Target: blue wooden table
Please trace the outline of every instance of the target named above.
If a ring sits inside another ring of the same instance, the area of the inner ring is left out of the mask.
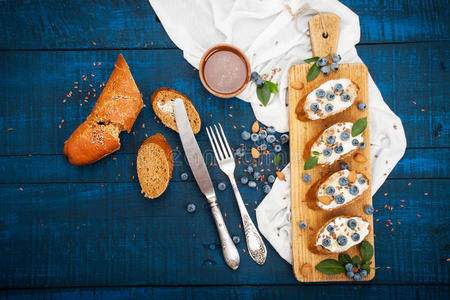
[[[216,231],[206,203],[193,181],[181,182],[179,174],[189,171],[181,151],[177,151],[173,179],[163,196],[153,202],[141,196],[134,163],[138,147],[147,136],[160,132],[166,136],[173,149],[181,148],[178,136],[155,120],[148,99],[156,87],[167,86],[183,92],[194,102],[205,125],[220,121],[228,131],[232,145],[240,144],[239,128],[242,124],[248,128],[254,120],[250,105],[236,99],[224,100],[212,96],[202,87],[197,72],[183,59],[182,54],[169,39],[148,2],[119,0],[71,1],[46,0],[38,1],[3,1],[0,7],[0,298],[58,298],[75,299],[160,298],[164,299],[229,297],[247,299],[277,298],[346,299],[419,298],[448,299],[450,267],[449,124],[448,91],[450,56],[448,1],[394,0],[390,1],[348,0],[342,1],[361,17],[361,40],[358,49],[387,103],[402,118],[409,146],[404,157],[374,197],[377,273],[374,281],[366,283],[299,284],[294,278],[290,266],[268,245],[268,257],[265,266],[257,266],[244,251],[246,243],[240,242],[241,266],[237,272],[231,271],[223,262]],[[137,119],[132,134],[121,134],[122,146],[119,151],[93,165],[82,167],[72,167],[62,154],[63,143],[90,112],[101,89],[101,82],[106,82],[119,52],[124,54],[147,104]],[[238,210],[232,193],[229,189],[218,194],[230,232],[243,238]],[[242,187],[242,193],[254,218],[254,209],[263,197],[263,192]],[[225,176],[214,166],[210,170],[214,182],[225,181]],[[198,136],[201,149],[209,148],[204,130]],[[196,203],[198,210],[190,215],[185,208],[187,203]]]

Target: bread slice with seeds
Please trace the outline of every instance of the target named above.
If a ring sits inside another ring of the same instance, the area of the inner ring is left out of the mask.
[[[158,89],[152,94],[151,99],[152,106],[155,113],[157,115],[164,125],[178,132],[178,130],[175,119],[173,104],[175,99],[179,98],[183,100],[185,106],[192,130],[193,130],[194,134],[198,133],[200,131],[201,123],[200,117],[193,104],[185,95],[167,87],[163,87]]]
[[[164,137],[159,133],[144,141],[138,152],[137,159],[137,165],[136,163],[138,177],[141,188],[141,192],[144,193],[145,197],[152,199],[159,197],[166,189],[172,176],[173,164],[173,156],[171,148]]]

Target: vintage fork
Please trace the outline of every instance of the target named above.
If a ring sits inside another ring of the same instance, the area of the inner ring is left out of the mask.
[[[215,124],[214,126],[216,135],[211,127],[205,127],[215,156],[221,170],[228,176],[236,198],[242,219],[248,251],[251,257],[256,263],[261,265],[264,264],[267,256],[267,251],[262,238],[251,219],[244,204],[243,200],[237,186],[234,175],[235,165],[235,161],[231,150],[221,125],[219,122],[219,130]]]

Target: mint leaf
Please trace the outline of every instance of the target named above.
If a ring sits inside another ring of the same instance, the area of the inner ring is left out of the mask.
[[[318,56],[310,58],[304,60],[305,63],[308,63],[317,62],[319,58]]]
[[[316,267],[317,270],[325,274],[330,275],[334,275],[338,274],[343,273],[345,272],[345,268],[337,261],[333,259],[326,259],[319,263]]]
[[[264,84],[268,86],[270,89],[271,93],[278,93],[278,88],[277,84],[274,83],[270,81],[265,81]]]
[[[355,265],[360,265],[362,264],[361,260],[359,256],[354,256],[352,259],[352,264]]]
[[[305,163],[304,166],[304,170],[309,170],[316,166],[318,162],[319,157],[317,156],[313,156],[309,158],[308,158]]]
[[[281,162],[280,161],[281,157],[279,153],[277,153],[274,157],[274,164],[277,165]]]
[[[322,153],[315,151],[312,152],[314,156],[320,155]]]
[[[257,87],[256,94],[257,92],[257,96],[261,103],[266,107],[270,99],[271,93],[271,91],[268,85],[266,84],[265,84],[261,87]]]
[[[352,137],[355,137],[362,133],[366,128],[367,126],[367,117],[366,117],[359,119],[354,123],[352,127],[352,131],[351,133]]]
[[[338,259],[341,264],[345,266],[345,264],[350,263],[352,263],[352,261],[351,257],[347,254],[341,254],[343,253],[339,254]]]
[[[361,244],[360,247],[360,251],[362,258],[363,262],[367,262],[370,261],[373,256],[374,252],[374,248],[373,247],[368,241],[364,240]]]
[[[308,71],[307,76],[307,80],[308,82],[313,80],[318,76],[320,72],[320,67],[316,64],[318,63],[314,63],[310,68]]]

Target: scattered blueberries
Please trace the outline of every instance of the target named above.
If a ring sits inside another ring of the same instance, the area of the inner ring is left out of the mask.
[[[259,139],[259,135],[256,133],[252,133],[251,135],[251,139],[253,142],[257,142]]]
[[[244,131],[242,132],[241,133],[241,138],[246,141],[250,139],[251,135],[248,131]]]
[[[263,143],[264,144],[259,145],[259,150],[263,151],[267,150],[267,144]]]
[[[341,95],[341,97],[342,101],[346,102],[350,100],[351,98],[349,94],[345,93]]]
[[[335,143],[336,138],[333,136],[328,136],[326,140],[328,144],[332,145],[333,144]]]
[[[276,179],[274,175],[269,175],[267,179],[269,183],[274,183],[275,179]]]
[[[343,204],[345,201],[345,199],[343,195],[336,195],[334,199],[337,204]]]
[[[328,147],[324,149],[322,153],[325,157],[327,157],[331,156],[332,152],[331,148],[328,148]]]
[[[267,136],[268,135],[266,130],[261,129],[259,132],[259,138],[262,140],[266,138]]]
[[[316,112],[318,111],[320,107],[318,103],[315,102],[311,104],[310,107],[311,111]]]
[[[364,212],[369,215],[372,215],[374,213],[374,209],[373,206],[365,206],[364,208]]]
[[[276,139],[274,135],[270,134],[266,137],[266,141],[269,143],[271,143],[275,142]]]
[[[281,142],[284,144],[288,142],[289,140],[289,135],[287,134],[282,134],[280,137]]]
[[[259,74],[256,72],[252,72],[251,75],[250,80],[254,82],[257,82],[255,81],[259,78]]]
[[[365,142],[361,142],[359,145],[359,149],[364,149],[366,146]]]
[[[366,103],[362,102],[361,102],[359,103],[358,104],[358,109],[362,111],[363,111],[365,110],[367,106]]]
[[[266,130],[268,134],[274,134],[276,132],[274,128],[275,127],[268,127]]]
[[[318,59],[317,64],[322,67],[326,65],[327,63],[327,59],[324,57],[322,57]]]
[[[324,238],[322,241],[322,246],[326,247],[330,246],[331,242],[332,241],[328,238]]]
[[[282,150],[282,149],[281,145],[278,145],[278,144],[274,146],[274,151],[277,152],[281,152]]]
[[[342,186],[347,186],[349,182],[347,178],[346,177],[343,177],[339,178],[339,184]]]
[[[240,241],[240,237],[238,236],[233,236],[232,239],[235,244],[238,244]]]
[[[326,66],[322,66],[324,67],[321,67],[320,71],[321,69],[321,71],[324,75],[328,75],[330,72],[330,67]]]
[[[355,185],[351,185],[349,189],[350,194],[353,195],[354,195],[354,196],[359,194],[359,188]]]
[[[254,169],[253,171],[253,167],[249,165],[247,168],[247,171],[249,174],[253,173]]]
[[[348,163],[344,162],[341,162],[340,167],[341,165],[341,170],[348,169],[349,167]]]
[[[256,181],[257,180],[261,178],[261,176],[260,172],[256,171],[253,173],[253,176]]]
[[[340,246],[345,246],[347,243],[347,237],[343,236],[338,236],[337,241]]]
[[[362,270],[361,269],[360,274],[362,277],[367,277],[368,274],[366,270]]]
[[[336,63],[339,63],[341,60],[341,56],[338,54],[334,54],[332,57],[332,61]]]
[[[354,146],[358,146],[359,142],[359,140],[357,139],[353,139],[352,142],[353,147]]]
[[[307,228],[307,224],[306,223],[302,221],[302,222],[299,223],[299,227],[302,229],[306,229]]]
[[[271,191],[271,187],[268,185],[264,185],[263,188],[263,192],[267,194]]]
[[[195,204],[191,203],[187,205],[186,210],[190,213],[194,213],[196,211],[196,207]]]
[[[337,93],[341,93],[343,91],[343,87],[341,83],[337,83],[334,87],[334,92]]]
[[[249,181],[248,184],[249,187],[252,188],[256,188],[257,185],[255,181]]]
[[[258,78],[255,83],[256,83],[256,86],[260,88],[261,87],[264,85],[264,80],[262,78]]]
[[[217,187],[219,187],[217,188],[221,191],[224,191],[226,188],[226,184],[222,182],[220,182]]]
[[[345,263],[345,269],[347,272],[351,272],[353,269],[353,265],[351,263],[347,263],[346,265]]]
[[[181,180],[184,181],[188,180],[189,177],[187,173],[182,173],[180,176]]]
[[[358,180],[359,183],[361,184],[365,184],[366,182],[365,178],[364,177],[360,177]]]
[[[325,97],[326,93],[323,89],[320,89],[316,90],[316,95],[318,98],[322,98]]]
[[[240,180],[242,184],[247,184],[249,180],[248,177],[244,176],[240,178]]]
[[[240,147],[236,149],[235,154],[236,156],[241,157],[245,156],[245,149],[242,147]]]
[[[330,103],[329,103],[325,105],[325,111],[329,112],[333,111],[333,107],[334,108],[332,104]]]
[[[350,133],[349,133],[345,131],[340,134],[340,139],[343,141],[348,141],[346,140],[350,139]]]
[[[311,175],[308,174],[304,174],[302,178],[305,183],[309,183],[311,180]]]
[[[326,229],[327,229],[327,231],[331,233],[334,232],[334,227],[332,225],[328,225]]]
[[[339,67],[337,63],[332,63],[330,66],[330,67],[332,71],[336,71],[340,68]]]
[[[361,275],[358,273],[354,274],[353,280],[354,279],[356,281],[360,281],[361,279]]]
[[[355,219],[350,219],[349,221],[348,219],[347,226],[351,229],[355,229],[357,225],[357,223]]]
[[[353,233],[351,237],[353,241],[357,242],[358,240],[359,242],[360,236],[359,234],[355,232],[356,233]]]
[[[332,92],[328,92],[326,96],[326,98],[330,101],[334,100],[335,98],[335,94]]]
[[[332,195],[335,193],[335,188],[330,186],[326,188],[326,193],[331,196]]]
[[[355,274],[351,271],[348,271],[346,274],[347,277],[349,278],[353,278]]]
[[[341,145],[339,145],[335,147],[334,150],[337,154],[339,154],[343,152],[343,146]]]

